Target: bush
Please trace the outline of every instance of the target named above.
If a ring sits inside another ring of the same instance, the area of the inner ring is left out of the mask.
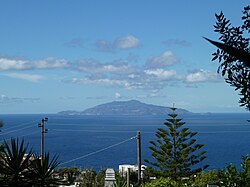
[[[208,183],[210,185],[215,185],[219,183],[219,179],[218,174],[216,170],[210,170],[207,172],[201,172],[197,174],[197,175],[194,179],[194,183],[193,185],[197,187],[206,187]]]
[[[177,187],[180,185],[176,185],[178,184],[174,181],[168,178],[159,178],[161,179],[157,179],[143,185],[141,186],[146,187]]]

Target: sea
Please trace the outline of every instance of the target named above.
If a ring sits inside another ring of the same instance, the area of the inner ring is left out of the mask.
[[[59,167],[76,167],[80,169],[93,169],[97,171],[101,169],[108,168],[118,169],[118,166],[124,164],[137,164],[137,142],[136,135],[139,130],[141,134],[142,163],[145,164],[144,159],[152,160],[149,141],[156,140],[155,132],[160,128],[164,127],[164,123],[168,116],[120,116],[66,115],[50,114],[46,115],[42,114],[20,115],[14,115],[0,115],[0,119],[5,123],[0,132],[0,144],[4,141],[9,142],[11,138],[17,138],[20,140],[24,139],[25,143],[38,154],[40,154],[41,140],[41,128],[37,126],[46,116],[48,120],[45,124],[45,128],[49,131],[44,134],[45,140],[44,148],[45,152],[49,152],[51,156],[58,155]],[[242,156],[250,154],[250,121],[250,113],[233,113],[227,114],[207,113],[205,114],[192,114],[178,115],[190,130],[198,133],[195,137],[198,143],[204,144],[203,150],[205,150],[207,157],[202,164],[209,164],[209,169],[222,169],[227,165],[231,163],[239,168],[242,160]]]

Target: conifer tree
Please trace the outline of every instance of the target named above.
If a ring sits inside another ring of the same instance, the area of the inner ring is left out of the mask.
[[[175,113],[176,108],[170,108],[173,112],[172,114],[168,114],[169,118],[164,122],[165,128],[158,128],[156,135],[157,141],[150,141],[151,146],[149,147],[152,152],[152,156],[154,161],[144,160],[148,163],[154,167],[149,168],[154,170],[157,176],[169,177],[176,181],[183,177],[188,177],[208,167],[208,165],[198,167],[194,167],[206,158],[205,153],[207,152],[199,150],[205,145],[201,144],[197,144],[194,137],[198,132],[190,132],[188,128],[182,126],[186,123],[181,121],[183,119],[178,118],[178,114]]]

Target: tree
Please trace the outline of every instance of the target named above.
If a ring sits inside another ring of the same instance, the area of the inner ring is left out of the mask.
[[[49,153],[46,153],[42,162],[40,156],[35,155],[34,158],[34,159],[30,164],[29,170],[30,172],[29,178],[33,181],[34,186],[41,187],[57,186],[58,185],[63,183],[58,179],[56,178],[53,178],[53,175],[54,171],[59,164],[58,160],[58,156],[54,156],[51,160],[50,157]]]
[[[105,174],[106,176],[105,172],[106,174],[106,169],[102,168],[104,169],[99,170],[99,171],[96,177],[97,185],[97,187],[103,187],[105,183]]]
[[[197,175],[194,179],[193,186],[208,186],[212,185],[210,186],[215,186],[220,184],[220,180],[218,176],[218,172],[215,170],[210,170],[206,172],[201,172],[197,174]]]
[[[22,140],[20,144],[18,139],[11,139],[11,145],[10,145],[5,141],[3,145],[3,147],[2,154],[0,154],[1,164],[1,175],[2,173],[3,177],[1,180],[2,183],[1,186],[13,186],[17,187],[24,186],[28,186],[29,182],[30,182],[27,177],[29,175],[29,171],[28,168],[30,160],[33,155],[32,150],[28,150],[28,145],[24,145],[24,140]]]
[[[86,170],[81,171],[79,183],[80,183],[79,186],[80,187],[95,187],[96,185],[96,171],[90,169],[86,169]]]
[[[156,135],[157,141],[150,141],[151,146],[150,147],[154,161],[144,160],[155,168],[156,175],[162,177],[168,177],[175,181],[179,181],[183,177],[188,177],[208,167],[208,165],[201,167],[196,167],[194,166],[202,161],[207,157],[205,155],[206,151],[198,151],[205,145],[201,144],[196,144],[196,139],[192,138],[198,133],[196,132],[189,132],[189,128],[185,128],[182,126],[186,123],[181,121],[183,120],[176,117],[178,116],[175,112],[176,108],[170,108],[173,112],[172,114],[168,114],[169,117],[164,124],[166,128],[158,128]]]
[[[75,167],[62,167],[64,168],[59,168],[58,172],[60,177],[63,178],[66,174],[67,180],[69,184],[70,185],[74,184],[74,183],[76,179],[78,175],[79,177],[80,171]]]
[[[209,41],[213,44],[218,48],[216,52],[212,54],[214,56],[212,61],[218,59],[221,64],[218,68],[218,72],[221,72],[222,76],[224,76],[226,82],[235,88],[235,90],[239,90],[239,95],[241,96],[239,102],[241,107],[245,107],[246,109],[250,111],[250,54],[249,37],[246,36],[250,33],[250,6],[244,7],[242,19],[243,22],[241,26],[237,26],[235,27],[231,25],[230,20],[226,19],[223,13],[215,14],[217,20],[214,26],[214,31],[220,35],[219,40],[223,42],[217,42],[207,39]]]
[[[58,165],[57,158],[59,158],[55,156],[50,160],[49,154],[46,154],[43,160],[41,161],[40,157],[35,155],[32,150],[28,148],[28,144],[24,146],[24,140],[22,140],[20,144],[18,139],[11,139],[10,145],[5,141],[3,145],[2,155],[0,153],[0,158],[1,162],[0,163],[1,169],[0,173],[1,175],[0,186],[6,186],[24,187],[37,186],[41,187],[46,186],[54,186],[61,183],[58,180],[52,177],[54,170]]]
[[[161,178],[154,180],[145,184],[144,187],[180,187],[180,185],[176,183],[177,182],[171,180],[168,178]]]
[[[116,181],[114,185],[111,187],[127,187],[127,184],[126,179],[122,178],[119,173],[116,175]]]

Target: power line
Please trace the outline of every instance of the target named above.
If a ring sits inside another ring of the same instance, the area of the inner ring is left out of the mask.
[[[49,129],[49,130],[61,132],[70,132],[68,131],[73,132],[86,132],[101,133],[134,133],[137,131],[117,131],[101,130],[92,130],[76,129]]]
[[[20,129],[13,130],[8,132],[2,133],[0,134],[3,135],[10,134],[11,133],[20,131],[26,129],[33,127],[35,127],[32,125],[34,124],[30,125],[26,127],[24,127]]]
[[[120,130],[122,131],[111,130],[113,131],[109,130],[111,131],[107,130],[90,130],[86,129],[88,130],[84,129],[56,129],[52,128],[54,129],[48,129],[52,131],[63,132],[84,132],[99,133],[133,133],[137,132],[134,130],[128,131]],[[145,134],[154,134],[154,132],[150,131],[140,131],[143,132]]]
[[[50,123],[50,125],[57,126],[93,126],[95,127],[100,125],[105,126],[105,123],[104,125],[102,124],[96,124],[92,125],[94,124],[80,123]],[[122,125],[124,124],[120,125],[122,124],[116,125],[118,124],[111,125],[113,124],[108,124],[109,128],[110,126],[121,127],[142,127],[140,126],[147,127],[156,127],[156,125],[149,125],[147,124],[145,125],[146,124],[140,125],[135,124],[133,125],[134,124],[130,125],[132,124],[128,125],[126,124]]]
[[[40,131],[36,131],[36,132],[29,133],[21,136],[17,136],[19,137],[23,137],[27,136],[38,133]],[[6,141],[11,140],[12,137],[9,138],[1,140],[0,141],[1,142],[2,142]]]
[[[111,145],[105,148],[100,149],[96,151],[92,152],[82,156],[69,160],[60,164],[61,165],[67,164],[68,163],[73,162],[77,160],[82,159],[87,157],[98,153],[106,150],[117,146],[129,141],[137,137],[138,136],[134,136],[130,138],[122,141],[118,143]]]
[[[3,128],[5,127],[1,128],[5,131],[8,130],[19,127],[24,126],[29,124],[38,122],[38,120],[35,120],[33,121],[22,123],[18,125],[13,126],[8,128]]]

